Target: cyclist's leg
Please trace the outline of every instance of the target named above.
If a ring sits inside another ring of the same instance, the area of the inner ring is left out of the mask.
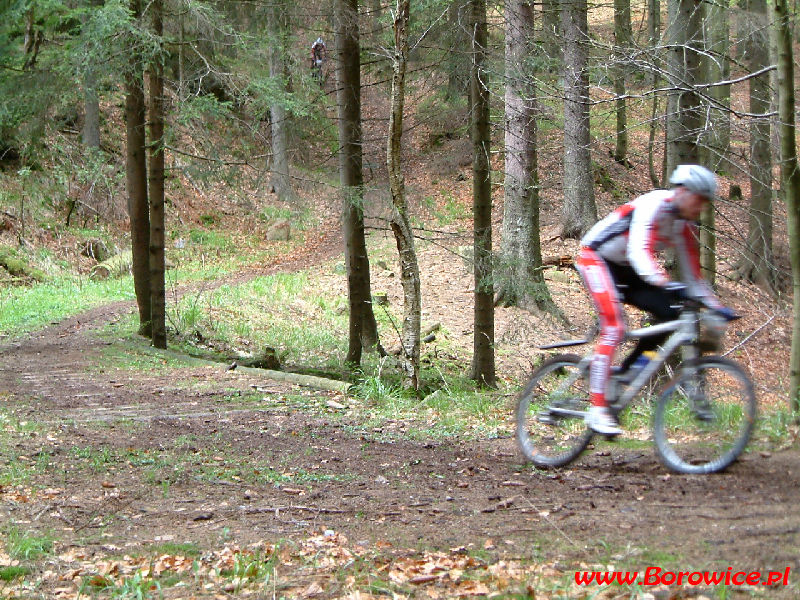
[[[678,319],[680,312],[676,307],[679,303],[679,297],[674,293],[648,283],[639,276],[632,267],[620,265],[610,264],[609,268],[618,285],[625,303],[636,307],[653,315],[656,323]],[[670,334],[666,333],[658,336],[650,336],[639,340],[631,354],[625,358],[621,366],[625,371],[643,352],[653,350],[663,343]]]
[[[620,299],[614,278],[605,260],[590,248],[583,248],[579,255],[576,265],[591,296],[596,308],[600,322],[600,333],[594,352],[589,378],[590,392],[590,401],[593,406],[608,406],[605,393],[614,354],[624,335],[624,318]]]

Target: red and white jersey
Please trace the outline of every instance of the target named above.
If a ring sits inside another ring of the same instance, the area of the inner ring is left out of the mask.
[[[657,259],[656,253],[666,248],[674,248],[679,262],[682,281],[692,294],[718,305],[712,291],[703,278],[700,270],[697,225],[693,222],[681,218],[674,202],[674,192],[670,190],[656,190],[640,196],[621,206],[593,226],[581,240],[581,245],[590,248],[608,262],[632,266],[642,279],[655,286],[663,287],[671,280]]]

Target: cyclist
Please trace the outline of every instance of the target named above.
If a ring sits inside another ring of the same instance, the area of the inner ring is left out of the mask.
[[[581,240],[581,248],[576,265],[597,309],[600,322],[600,333],[595,349],[589,376],[590,406],[585,418],[587,425],[598,434],[613,435],[621,433],[617,420],[609,408],[605,395],[614,355],[625,333],[622,306],[623,302],[653,314],[658,321],[678,319],[679,312],[675,304],[687,298],[697,298],[729,320],[735,318],[735,313],[721,304],[701,275],[700,269],[696,222],[706,205],[712,201],[717,189],[715,174],[700,165],[679,165],[669,178],[673,189],[651,191],[621,206],[593,226]],[[656,252],[669,247],[674,248],[679,262],[681,281],[672,281],[656,259]],[[623,372],[645,351],[655,348],[664,338],[643,338],[619,368]]]
[[[321,80],[322,78],[322,73],[323,63],[326,57],[326,47],[323,38],[319,37],[311,44],[311,66],[312,74],[316,79]]]

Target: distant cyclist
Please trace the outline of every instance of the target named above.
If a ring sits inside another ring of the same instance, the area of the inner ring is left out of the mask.
[[[312,76],[321,83],[323,79],[323,65],[326,58],[326,47],[323,38],[319,37],[311,44],[311,68]]]
[[[577,267],[597,309],[600,322],[600,332],[590,371],[589,381],[591,405],[585,418],[587,425],[598,434],[613,435],[621,433],[617,420],[609,409],[605,394],[614,355],[625,333],[622,303],[629,304],[653,314],[659,322],[676,319],[680,316],[675,304],[687,297],[698,298],[727,318],[732,320],[736,315],[732,310],[723,307],[701,275],[696,224],[703,210],[716,194],[717,184],[714,174],[706,168],[696,165],[679,165],[669,178],[674,189],[651,191],[623,205],[594,225],[582,239]],[[656,259],[656,252],[665,248],[674,248],[679,262],[681,281],[672,281]],[[620,368],[626,369],[645,351],[656,347],[664,338],[643,338]]]

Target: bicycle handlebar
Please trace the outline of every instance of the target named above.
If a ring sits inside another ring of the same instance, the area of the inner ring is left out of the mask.
[[[722,318],[729,322],[742,318],[742,315],[736,313],[732,310],[726,307],[711,306],[704,300],[700,298],[690,297],[686,297],[683,303],[683,307],[694,310],[705,309]]]

